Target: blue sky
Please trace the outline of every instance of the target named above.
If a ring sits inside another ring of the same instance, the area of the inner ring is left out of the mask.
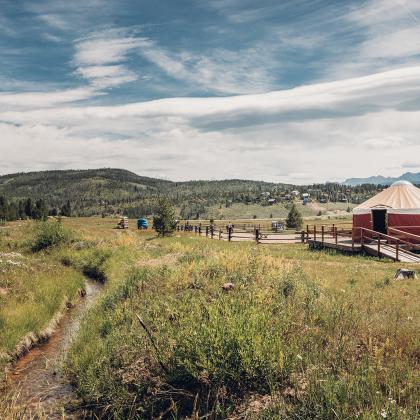
[[[112,0],[40,0],[36,1],[0,0],[0,145],[4,155],[0,162],[0,173],[59,168],[120,167],[145,175],[179,180],[199,179],[246,178],[301,183],[335,180],[375,174],[396,175],[408,170],[420,171],[420,0],[311,1],[189,0],[122,1]]]

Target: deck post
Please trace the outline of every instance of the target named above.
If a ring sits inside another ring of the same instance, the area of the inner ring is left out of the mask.
[[[219,240],[223,239],[222,238],[222,229],[219,229]]]
[[[307,241],[309,240],[309,225],[306,225],[306,229]]]
[[[209,232],[209,228],[207,225],[206,227],[206,237],[208,237]]]
[[[399,241],[397,238],[396,247],[396,261],[399,261]]]
[[[335,244],[338,245],[338,233],[337,229],[339,228],[335,227],[334,228]]]
[[[231,242],[232,236],[232,227],[229,227],[228,230],[228,241]]]
[[[377,250],[378,254],[378,258],[381,258],[380,252],[381,242],[381,238],[379,234],[378,235],[378,246]]]
[[[323,224],[321,227],[321,241],[322,245],[324,244],[325,234],[325,227]]]
[[[303,229],[301,232],[301,243],[305,243],[305,232]]]
[[[210,229],[211,239],[214,239],[214,226],[212,225],[211,224]]]
[[[256,229],[255,232],[255,238],[257,245],[259,242],[259,231],[260,233],[259,229]]]
[[[313,240],[316,241],[317,233],[316,227],[314,224],[314,236]]]

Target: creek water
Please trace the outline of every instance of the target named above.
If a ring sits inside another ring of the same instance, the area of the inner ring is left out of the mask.
[[[48,341],[33,349],[15,363],[14,367],[10,371],[7,379],[8,389],[15,393],[17,404],[25,411],[25,417],[30,418],[38,413],[42,413],[47,419],[64,418],[79,418],[78,414],[66,413],[64,407],[75,398],[74,390],[62,370],[62,363],[68,351],[72,341],[80,327],[83,317],[96,299],[103,285],[90,280],[86,280],[86,295],[79,300],[77,304],[66,312],[55,331]]]

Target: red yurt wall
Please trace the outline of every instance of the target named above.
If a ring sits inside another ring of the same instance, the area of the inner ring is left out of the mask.
[[[361,234],[359,229],[356,228],[358,228],[364,227],[362,228],[372,229],[372,222],[371,213],[366,213],[368,214],[357,214],[353,215],[353,237],[354,241],[360,241]]]
[[[400,230],[418,235],[420,235],[420,214],[406,214],[392,213],[388,213],[388,227],[394,227]]]

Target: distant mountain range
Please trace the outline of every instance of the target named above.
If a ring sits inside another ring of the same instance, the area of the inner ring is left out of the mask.
[[[342,184],[352,186],[367,184],[389,185],[397,181],[403,180],[408,181],[414,184],[420,184],[420,173],[407,172],[399,177],[385,177],[380,175],[376,176],[373,176],[365,178],[350,178],[345,180]]]

